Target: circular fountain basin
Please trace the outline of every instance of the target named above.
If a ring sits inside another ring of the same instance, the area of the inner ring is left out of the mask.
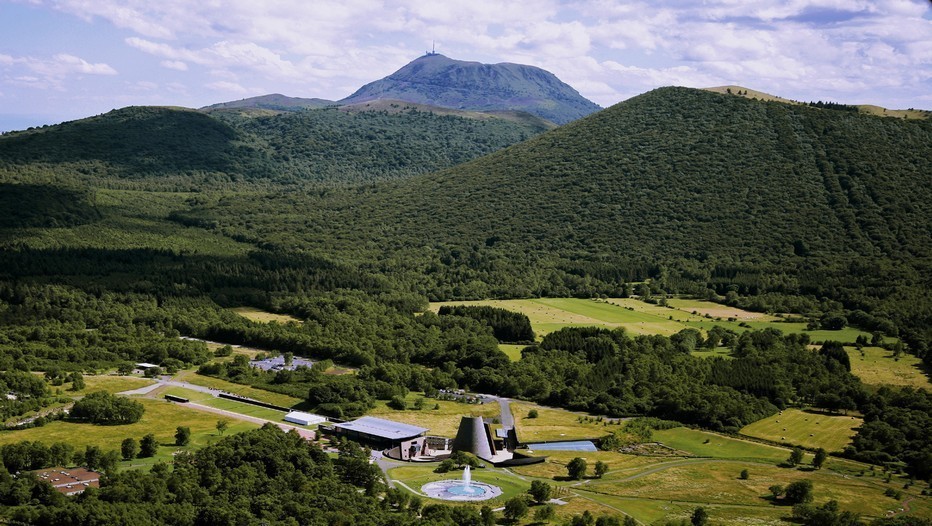
[[[439,481],[427,483],[421,487],[421,491],[429,497],[437,499],[453,501],[479,501],[491,499],[501,495],[503,491],[496,486],[480,482],[472,481],[468,483],[461,480],[448,479]]]

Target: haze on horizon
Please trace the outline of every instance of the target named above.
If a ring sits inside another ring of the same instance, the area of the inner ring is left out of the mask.
[[[89,116],[130,105],[167,105],[196,107],[270,93],[339,100],[363,85],[392,73],[431,48],[451,58],[491,63],[511,62],[543,67],[602,107],[663,85],[702,87],[736,84],[794,99],[876,104],[891,108],[932,108],[932,4],[924,0],[807,0],[777,1],[711,0],[700,5],[682,0],[651,2],[533,0],[512,6],[485,0],[443,2],[349,0],[308,3],[295,0],[256,3],[242,0],[200,2],[125,0],[0,0],[0,132]]]

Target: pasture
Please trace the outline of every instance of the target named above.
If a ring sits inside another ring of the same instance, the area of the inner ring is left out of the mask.
[[[896,360],[892,352],[879,347],[865,347],[862,352],[853,347],[846,347],[849,356],[853,374],[859,377],[863,383],[870,385],[885,385],[932,389],[932,381],[930,381],[930,372],[917,356],[910,354],[903,354]]]
[[[704,332],[717,325],[739,333],[751,330],[774,328],[786,333],[804,333],[809,335],[813,342],[832,340],[853,343],[857,337],[862,335],[870,338],[870,334],[851,327],[836,331],[822,330],[806,330],[806,323],[796,322],[786,322],[776,316],[742,310],[702,300],[690,299],[669,299],[667,308],[631,298],[610,298],[602,300],[569,298],[537,298],[517,300],[491,300],[430,303],[430,311],[437,312],[443,305],[485,305],[522,313],[527,315],[538,338],[565,327],[597,326],[611,329],[622,328],[632,335],[651,335],[656,334],[669,336],[687,328],[695,328]]]
[[[856,433],[855,429],[861,425],[862,419],[853,416],[831,415],[794,409],[786,409],[781,413],[753,423],[741,429],[741,434],[774,442],[800,446],[811,449],[822,448],[829,452],[842,451]]]

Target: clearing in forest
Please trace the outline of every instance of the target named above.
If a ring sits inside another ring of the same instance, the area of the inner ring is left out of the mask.
[[[275,322],[284,324],[289,322],[304,323],[299,319],[289,315],[272,313],[254,307],[244,306],[240,307],[232,308],[231,311],[252,321],[263,323]]]
[[[430,303],[430,311],[437,312],[443,305],[481,305],[501,308],[527,315],[538,338],[566,327],[586,327],[623,328],[631,335],[660,335],[669,336],[687,328],[694,328],[704,332],[717,325],[741,333],[748,330],[777,329],[786,334],[795,333],[808,334],[813,342],[831,340],[853,343],[858,336],[871,337],[869,333],[850,327],[835,331],[827,330],[807,330],[806,323],[781,321],[781,317],[742,310],[703,300],[687,300],[671,299],[666,307],[631,298],[586,299],[570,298],[536,298],[515,300],[486,300]],[[722,314],[717,318],[712,313]]]
[[[896,360],[892,351],[879,347],[866,347],[860,352],[854,347],[845,347],[850,359],[852,374],[859,377],[863,383],[870,385],[904,386],[928,389],[932,389],[932,382],[930,382],[930,372],[920,359],[914,355],[904,353]]]
[[[741,429],[741,434],[774,442],[796,445],[811,449],[822,448],[829,452],[842,451],[856,433],[855,429],[861,425],[862,419],[853,416],[835,415],[791,409],[786,409],[781,413],[753,423]]]

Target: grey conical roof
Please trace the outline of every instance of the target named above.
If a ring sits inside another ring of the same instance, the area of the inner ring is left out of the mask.
[[[471,453],[482,459],[489,460],[494,456],[495,452],[494,444],[488,427],[484,422],[482,417],[463,417],[452,446],[452,451],[462,451]]]

